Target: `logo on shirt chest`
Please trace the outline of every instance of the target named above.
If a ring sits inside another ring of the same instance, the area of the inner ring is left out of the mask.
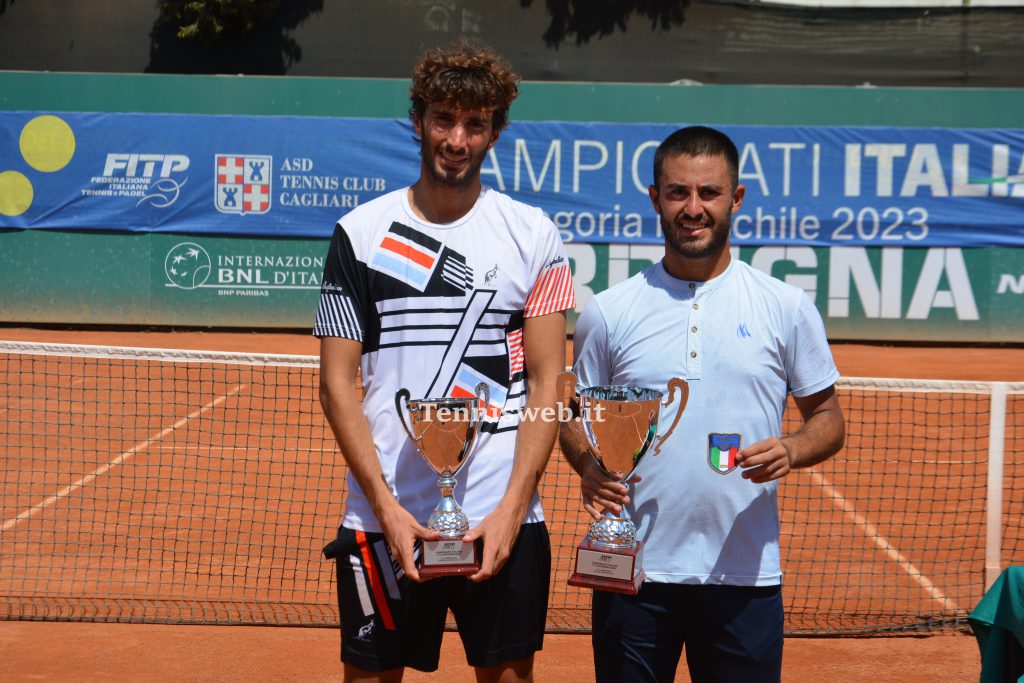
[[[725,475],[737,468],[737,457],[741,447],[742,438],[740,434],[729,434],[709,433],[708,463],[715,472]]]
[[[369,262],[370,268],[385,274],[427,296],[451,296],[466,293],[472,289],[473,269],[467,265],[465,257],[427,234],[398,223],[394,222],[375,247]]]

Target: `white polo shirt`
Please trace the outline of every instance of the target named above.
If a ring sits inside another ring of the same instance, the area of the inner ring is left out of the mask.
[[[582,387],[606,384],[634,384],[666,391],[669,378],[678,377],[689,382],[689,400],[680,422],[657,456],[650,452],[635,471],[644,479],[632,488],[628,514],[638,527],[638,537],[644,541],[644,568],[649,581],[682,584],[775,585],[781,582],[778,536],[777,483],[756,484],[742,478],[727,453],[739,434],[740,448],[779,434],[787,393],[805,397],[830,387],[838,378],[820,315],[805,292],[734,259],[724,273],[707,282],[681,281],[669,275],[660,262],[618,285],[594,296],[578,320],[574,340],[574,370]],[[668,430],[678,405],[678,401],[660,412],[660,434]]]

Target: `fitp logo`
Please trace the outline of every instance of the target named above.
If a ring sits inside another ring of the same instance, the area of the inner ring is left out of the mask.
[[[63,169],[71,160],[75,153],[76,141],[73,130],[63,119],[50,115],[42,115],[33,118],[23,127],[19,139],[19,146],[23,160],[32,168],[43,173],[51,173]],[[0,214],[7,216],[16,216],[24,214],[31,207],[34,197],[33,184],[25,174],[14,170],[5,170],[0,173]]]
[[[165,259],[165,273],[171,285],[184,289],[195,289],[206,283],[210,276],[212,269],[212,260],[204,248],[195,243],[186,242],[177,244],[169,250]]]

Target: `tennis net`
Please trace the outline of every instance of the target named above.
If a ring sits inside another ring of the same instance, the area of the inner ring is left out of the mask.
[[[0,619],[327,626],[337,624],[332,565],[319,554],[341,516],[346,469],[317,401],[318,359],[310,357],[0,342]],[[986,514],[994,423],[1006,457],[1000,486],[1002,519],[1020,519],[1023,508],[1024,385],[849,379],[838,387],[848,422],[848,443],[841,455],[815,468],[792,473],[779,488],[788,633],[825,634],[964,629],[967,613],[984,592],[988,567],[1024,562],[1020,525],[1008,524],[996,550]],[[566,585],[588,519],[580,507],[576,478],[556,452],[540,487],[554,548],[548,629],[552,631],[588,631],[590,592]],[[787,411],[786,429],[796,428],[793,409]],[[992,416],[1001,395],[1003,416]]]

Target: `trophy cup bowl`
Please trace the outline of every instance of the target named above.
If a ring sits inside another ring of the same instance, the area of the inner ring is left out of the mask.
[[[475,387],[476,395],[471,397],[455,397],[410,399],[410,391],[404,388],[397,390],[395,397],[396,408],[403,427],[422,458],[439,477],[437,484],[441,492],[441,499],[427,521],[427,528],[440,533],[440,541],[424,541],[419,570],[421,577],[428,578],[476,573],[480,569],[474,545],[461,541],[469,528],[469,521],[454,497],[453,492],[457,482],[455,476],[468,460],[481,425],[479,415],[480,405],[486,406],[489,401],[489,387],[483,382]]]
[[[668,398],[663,402],[664,392],[634,385],[607,385],[577,389],[577,379],[571,372],[559,376],[564,401],[575,399],[579,407],[582,429],[590,455],[605,474],[623,483],[630,479],[639,464],[651,450],[657,455],[661,446],[677,426],[688,399],[688,384],[675,377],[668,382]],[[606,508],[601,519],[592,523],[589,532],[577,549],[576,570],[568,582],[573,585],[636,595],[645,577],[642,567],[643,542],[636,539],[636,526],[623,512],[618,515]],[[677,389],[680,395],[675,416],[668,430],[662,436],[658,435],[660,410],[673,404]]]

